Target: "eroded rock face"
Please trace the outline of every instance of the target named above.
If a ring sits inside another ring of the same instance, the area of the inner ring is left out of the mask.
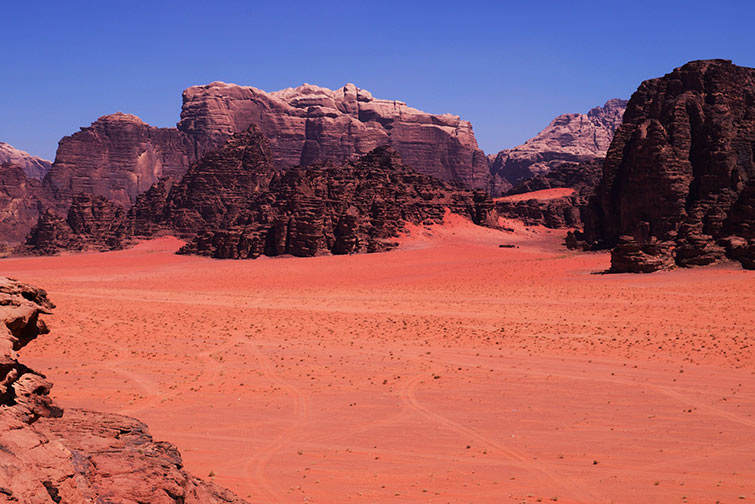
[[[8,164],[20,167],[28,178],[41,181],[50,170],[52,163],[49,161],[17,149],[4,142],[0,142],[0,165]]]
[[[0,421],[13,425],[21,423],[31,423],[44,416],[60,416],[60,409],[54,405],[49,396],[51,385],[42,374],[37,373],[18,362],[17,352],[38,336],[48,332],[47,326],[39,317],[50,312],[54,306],[48,299],[45,291],[0,276]]]
[[[41,211],[52,204],[48,193],[37,179],[27,177],[22,167],[17,165],[0,163],[0,246],[4,245],[9,247],[23,241],[26,236],[36,221]]]
[[[52,255],[64,250],[80,251],[85,250],[116,250],[123,247],[123,242],[130,234],[131,227],[127,220],[126,211],[116,204],[106,198],[85,193],[74,196],[65,220],[50,208],[41,214],[37,223],[28,235],[25,246],[18,251],[46,255]]]
[[[489,179],[488,160],[477,145],[470,123],[450,114],[438,115],[427,114],[398,101],[376,99],[367,91],[348,84],[337,91],[306,84],[295,88],[269,93],[254,88],[216,82],[208,85],[190,87],[184,91],[182,113],[178,128],[196,140],[198,154],[203,154],[221,146],[230,135],[246,130],[251,124],[257,124],[270,143],[276,166],[282,169],[299,165],[306,166],[325,159],[340,162],[356,159],[381,146],[390,145],[399,153],[406,164],[418,171],[448,181],[455,181],[469,188],[487,188]]]
[[[65,209],[74,195],[84,193],[104,197],[126,207],[132,205],[138,195],[147,190],[162,177],[181,177],[194,157],[194,144],[192,140],[174,128],[158,128],[150,126],[134,115],[117,113],[101,117],[90,126],[61,140],[56,154],[56,159],[45,180],[52,193]]]
[[[753,207],[755,200],[755,69],[739,67],[726,60],[693,61],[660,78],[644,81],[633,95],[606,158],[602,180],[589,206],[585,220],[585,236],[589,244],[598,247],[616,247],[612,255],[612,271],[657,270],[677,265],[690,266],[709,264],[727,257],[740,261],[745,267],[755,267],[755,214]]]
[[[581,162],[604,156],[611,143],[614,133],[620,124],[627,104],[627,100],[613,99],[608,101],[601,107],[592,108],[587,114],[566,114],[558,116],[543,130],[520,146],[501,151],[494,158],[491,165],[491,173],[494,177],[493,186],[494,191],[503,192],[531,177],[544,174],[566,161],[573,162]]]
[[[36,337],[49,331],[40,317],[54,308],[44,291],[0,276],[0,501],[30,504],[106,502],[130,503],[243,504],[242,500],[228,491],[194,477],[184,471],[180,453],[172,444],[152,440],[146,425],[129,417],[79,410],[62,411],[50,398],[51,385],[44,376],[19,363],[17,352]]]
[[[510,195],[521,195],[532,194],[532,198],[509,200],[505,197],[496,199],[496,209],[499,215],[520,220],[528,225],[540,225],[550,228],[579,228],[583,227],[582,216],[602,176],[603,158],[596,158],[582,163],[563,162],[549,171],[526,180],[505,194]],[[571,194],[558,197],[541,198],[537,192],[550,189],[572,189]]]
[[[327,162],[280,171],[276,169],[265,137],[255,126],[246,132],[232,136],[222,148],[209,154],[192,166],[182,181],[174,186],[168,197],[167,223],[175,229],[187,233],[200,231],[181,252],[236,259],[285,254],[309,256],[325,253],[343,254],[386,250],[396,246],[395,239],[406,223],[442,222],[447,209],[462,214],[479,223],[494,222],[492,201],[487,195],[458,189],[432,177],[418,173],[404,165],[397,152],[389,147],[379,147],[356,161],[343,164]]]

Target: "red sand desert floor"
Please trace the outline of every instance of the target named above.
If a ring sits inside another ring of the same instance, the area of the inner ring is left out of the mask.
[[[545,502],[574,503],[755,502],[755,274],[728,265],[647,275],[600,275],[610,262],[607,254],[577,254],[559,247],[559,234],[521,229],[512,235],[453,222],[447,226],[415,230],[399,250],[384,254],[307,258],[269,258],[234,262],[173,255],[179,241],[167,237],[125,252],[0,260],[0,273],[45,287],[58,307],[49,320],[53,332],[24,349],[24,362],[47,373],[55,385],[53,394],[64,407],[82,407],[134,415],[149,424],[155,437],[179,445],[189,471],[228,487],[255,503],[393,503],[416,502],[459,503]],[[519,248],[498,248],[501,243],[519,244]]]

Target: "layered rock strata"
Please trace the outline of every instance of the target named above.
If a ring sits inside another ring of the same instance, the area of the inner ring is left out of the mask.
[[[250,87],[215,82],[208,85],[190,87],[184,91],[181,119],[177,127],[196,141],[198,156],[220,147],[230,135],[246,130],[251,124],[257,124],[269,140],[276,166],[281,169],[296,166],[304,166],[327,160],[342,162],[356,159],[381,146],[391,146],[397,151],[407,165],[419,172],[444,180],[457,182],[468,188],[488,188],[489,170],[487,158],[478,146],[470,123],[450,114],[434,115],[414,109],[399,101],[376,99],[367,91],[350,84],[336,90],[306,84],[295,88],[269,93]]]
[[[62,410],[50,398],[51,385],[43,375],[18,362],[18,351],[38,336],[49,331],[40,317],[54,309],[44,291],[0,276],[0,448],[0,501],[30,504],[102,502],[173,504],[240,504],[244,502],[229,491],[194,477],[184,471],[180,453],[172,444],[153,440],[146,426],[133,418],[81,410]]]
[[[118,113],[101,117],[89,126],[60,140],[54,163],[44,181],[64,210],[74,196],[81,193],[104,197],[125,207],[132,205],[138,195],[147,190],[162,177],[182,177],[194,157],[194,143],[191,138],[174,128],[158,128],[148,125],[132,114]]]
[[[632,97],[606,157],[602,179],[586,212],[585,237],[590,246],[614,248],[611,269],[616,272],[651,271],[676,266],[692,266],[710,264],[728,258],[739,261],[746,269],[755,267],[755,102],[755,69],[739,67],[726,60],[693,61],[662,77],[643,82]]]

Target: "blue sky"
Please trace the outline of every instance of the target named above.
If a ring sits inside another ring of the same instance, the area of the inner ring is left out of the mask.
[[[252,86],[271,91],[307,82],[333,88],[352,82],[380,98],[397,99],[431,113],[454,113],[472,122],[479,144],[488,154],[520,143],[544,127],[556,114],[584,111],[613,97],[629,97],[643,79],[660,76],[691,59],[728,58],[738,64],[755,67],[752,21],[755,17],[755,2],[638,1],[626,2],[584,1],[455,2],[433,1],[329,2],[267,1],[151,1],[5,2],[0,23],[0,140],[52,160],[59,139],[87,125],[100,116],[118,111],[133,113],[155,126],[174,126],[179,118],[182,90],[187,86],[219,80]]]

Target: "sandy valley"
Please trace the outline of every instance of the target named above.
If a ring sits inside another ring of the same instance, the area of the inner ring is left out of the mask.
[[[454,218],[446,226],[415,227],[397,251],[377,254],[224,261],[172,254],[181,243],[171,237],[152,240],[128,251],[0,260],[0,273],[47,289],[57,308],[49,320],[52,331],[23,350],[25,362],[44,373],[56,384],[53,395],[61,406],[90,408],[136,416],[148,424],[156,438],[173,442],[182,450],[188,471],[211,478],[252,502],[475,503],[527,502],[592,503],[747,502],[755,500],[755,276],[731,264],[643,275],[604,275],[610,261],[608,253],[572,253],[559,246],[564,233],[518,226],[516,234],[476,227]]]

